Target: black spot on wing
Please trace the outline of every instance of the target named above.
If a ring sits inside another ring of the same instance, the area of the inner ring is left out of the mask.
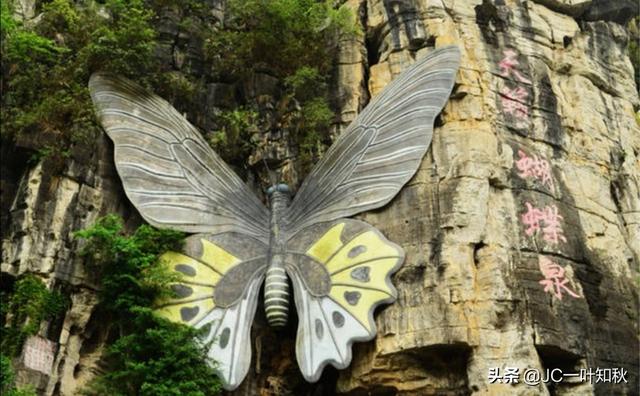
[[[219,345],[221,349],[225,349],[228,344],[230,337],[230,333],[231,331],[229,327],[225,327],[227,328],[224,328],[220,335],[219,340]]]
[[[345,299],[350,305],[355,306],[358,302],[361,297],[361,293],[357,291],[347,291],[343,294]]]
[[[319,340],[322,340],[323,336],[324,330],[322,322],[318,319],[316,319],[315,322],[315,329],[316,335]]]
[[[355,269],[351,271],[351,278],[358,281],[363,282],[369,282],[370,280],[370,267],[366,266],[362,266],[362,267],[355,268]]]
[[[367,247],[363,245],[358,245],[354,247],[353,247],[347,254],[349,258],[354,258],[367,251]]]
[[[188,322],[192,320],[198,313],[199,311],[199,307],[197,306],[193,306],[195,307],[184,307],[180,309],[180,311],[181,317],[184,322]]]
[[[175,270],[185,275],[193,277],[196,275],[196,270],[192,267],[188,265],[184,264],[179,264],[175,266]]]
[[[199,332],[198,337],[203,340],[204,340],[208,339],[213,327],[211,322],[209,322],[199,328]]]
[[[178,298],[185,298],[191,296],[193,293],[193,289],[185,285],[179,284],[173,284],[175,285],[171,285],[171,288]]]
[[[334,324],[337,328],[341,328],[344,324],[345,323],[345,319],[343,315],[339,312],[337,311],[333,311],[332,316],[332,320]]]

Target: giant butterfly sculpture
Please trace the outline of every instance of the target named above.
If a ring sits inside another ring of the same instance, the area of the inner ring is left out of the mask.
[[[373,339],[376,333],[373,312],[378,305],[396,300],[396,291],[389,278],[404,261],[404,251],[367,223],[345,218],[387,204],[414,174],[430,144],[434,120],[450,96],[459,62],[459,50],[455,47],[444,47],[433,51],[410,67],[386,87],[339,137],[306,179],[292,201],[287,185],[278,184],[268,188],[269,210],[214,152],[196,129],[166,101],[123,78],[97,72],[90,78],[89,88],[101,123],[115,145],[115,163],[128,197],[146,221],[159,228],[169,228],[195,234],[187,238],[182,252],[166,252],[162,261],[181,276],[181,281],[173,286],[176,297],[160,306],[158,312],[169,319],[199,328],[206,327],[204,340],[225,387],[230,390],[236,388],[247,374],[251,360],[250,331],[263,279],[265,312],[269,324],[276,327],[285,325],[289,308],[289,279],[292,285],[298,317],[296,355],[301,372],[308,381],[317,381],[325,365],[331,364],[340,369],[347,367],[351,360],[351,343]]]

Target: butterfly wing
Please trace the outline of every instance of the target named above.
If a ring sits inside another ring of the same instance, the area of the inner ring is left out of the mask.
[[[396,298],[396,291],[390,280],[390,275],[396,271],[404,260],[404,252],[400,247],[387,240],[379,231],[364,222],[348,219],[314,225],[300,232],[288,245],[286,270],[292,280],[297,311],[299,319],[297,335],[296,352],[299,366],[305,378],[312,382],[317,381],[325,364],[331,364],[339,369],[347,367],[351,360],[351,344],[356,341],[364,341],[372,339],[377,334],[373,314],[379,304],[393,302]]]
[[[250,329],[256,310],[261,283],[263,279],[267,263],[267,247],[259,241],[233,232],[226,232],[218,234],[197,234],[187,238],[183,252],[168,252],[161,256],[161,263],[180,275],[181,280],[172,285],[176,297],[158,303],[157,314],[173,321],[190,325],[196,328],[207,328],[202,341],[208,346],[208,354],[217,364],[214,368],[220,377],[225,388],[229,390],[235,389],[242,381],[247,373],[251,362]]]
[[[268,243],[268,211],[258,199],[209,146],[198,131],[168,103],[158,96],[150,93],[131,81],[108,74],[98,73],[91,76],[89,87],[99,120],[115,146],[115,163],[128,197],[147,222],[159,228],[170,228],[190,233],[208,232],[212,229],[234,231],[249,235]]]
[[[372,339],[376,333],[373,313],[378,305],[395,301],[396,293],[389,276],[404,262],[404,252],[400,247],[390,242],[377,230],[363,222],[341,218],[383,206],[391,200],[415,173],[431,141],[434,119],[444,106],[452,90],[460,56],[457,46],[438,49],[417,62],[391,83],[357,118],[337,140],[304,182],[284,217],[289,235],[286,269],[292,280],[299,319],[296,353],[300,368],[307,381],[317,381],[326,363],[342,369],[350,363],[352,342]]]
[[[371,102],[348,128],[343,132],[306,179],[296,195],[285,217],[292,235],[314,223],[330,221],[380,207],[389,202],[415,173],[431,141],[434,120],[445,104],[451,92],[458,67],[460,55],[457,47],[445,47],[435,50],[424,58],[418,61],[389,84],[382,93]]]

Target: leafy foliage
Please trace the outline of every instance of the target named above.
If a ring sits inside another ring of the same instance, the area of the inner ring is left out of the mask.
[[[168,292],[168,285],[175,280],[157,263],[159,254],[169,250],[179,250],[184,234],[177,231],[156,229],[148,225],[142,225],[130,236],[123,233],[122,220],[113,214],[98,220],[93,227],[75,233],[75,236],[87,240],[81,252],[85,257],[87,265],[100,273],[101,281],[100,300],[101,308],[113,316],[119,324],[126,325],[136,314],[135,309],[142,307],[151,307],[157,298]]]
[[[90,74],[98,69],[124,75],[156,90],[183,111],[194,111],[200,106],[202,86],[211,80],[231,82],[240,86],[256,72],[271,74],[281,82],[276,107],[288,109],[276,113],[276,118],[262,111],[256,116],[251,113],[260,107],[250,100],[239,104],[241,108],[223,114],[210,141],[228,162],[244,162],[256,144],[250,138],[257,131],[264,132],[273,128],[289,130],[293,146],[298,147],[304,162],[315,158],[328,141],[328,127],[333,116],[328,100],[328,80],[340,39],[357,33],[352,12],[345,6],[335,8],[331,1],[301,0],[231,0],[227,2],[222,26],[216,22],[208,6],[199,1],[155,0],[105,0],[100,2],[64,0],[51,0],[43,4],[41,17],[37,23],[24,24],[12,16],[13,0],[0,0],[2,8],[1,47],[2,62],[0,123],[3,141],[14,140],[34,150],[33,161],[52,157],[61,164],[72,155],[76,146],[87,147],[99,133],[86,84]],[[198,67],[209,72],[203,77],[169,69],[158,41],[160,16],[167,12],[179,16],[178,30],[181,38],[186,32],[192,43],[201,42],[203,48],[193,48],[204,53],[204,63]],[[238,134],[237,126],[245,128]]]
[[[170,322],[153,314],[153,305],[155,301],[172,295],[169,285],[178,279],[157,262],[159,255],[168,250],[179,250],[183,237],[182,233],[169,230],[159,230],[147,225],[141,226],[130,235],[124,234],[122,220],[113,214],[97,221],[93,227],[76,233],[77,237],[84,239],[86,243],[82,251],[91,266],[101,272],[100,308],[114,325],[118,328],[120,337],[107,349],[107,361],[110,370],[91,383],[84,393],[92,395],[183,395],[217,395],[220,390],[220,384],[210,365],[214,364],[207,355],[205,347],[196,341],[199,331],[187,326]]]
[[[0,394],[7,396],[36,396],[35,392],[32,388],[28,387],[18,389],[13,385],[14,377],[14,372],[11,363],[11,359],[7,356],[3,354],[0,354]]]
[[[636,16],[629,21],[627,27],[629,34],[629,42],[628,46],[629,56],[631,60],[632,64],[634,68],[634,74],[637,91],[640,93],[640,16]]]
[[[206,42],[207,53],[216,71],[231,78],[253,70],[262,70],[280,78],[285,78],[294,74],[300,67],[316,68],[318,73],[323,75],[329,72],[337,47],[338,41],[343,34],[356,33],[352,15],[346,6],[334,9],[331,1],[299,0],[230,0],[227,4],[227,16],[223,29],[214,33]]]
[[[134,77],[148,76],[157,66],[154,62],[155,31],[151,26],[152,12],[146,9],[141,0],[107,0],[103,7],[106,15],[100,13],[97,5],[92,2],[76,5],[72,0],[54,0],[43,5],[42,20],[33,27],[26,26],[12,16],[12,3],[8,0],[0,0],[2,8],[2,21],[0,54],[2,58],[1,103],[3,110],[0,120],[3,140],[20,139],[42,153],[64,157],[69,155],[69,148],[75,144],[88,143],[98,130],[94,118],[90,99],[86,85],[90,73],[98,68]]]
[[[227,4],[226,17],[222,29],[214,31],[205,39],[205,54],[219,78],[232,82],[245,80],[256,72],[267,73],[281,80],[283,94],[277,107],[289,109],[279,113],[274,127],[288,129],[294,147],[298,146],[300,161],[304,172],[328,143],[328,130],[333,114],[328,102],[329,94],[327,84],[340,39],[358,34],[352,12],[345,6],[334,8],[332,1],[300,0],[230,0]],[[224,140],[217,133],[213,146],[227,158],[244,152],[235,150],[237,139],[233,135]],[[268,124],[258,117],[255,121],[257,126]],[[221,134],[236,133],[229,129],[221,128]]]
[[[86,393],[92,395],[173,395],[217,395],[220,391],[220,384],[212,370],[206,363],[209,359],[204,349],[196,344],[194,340],[200,333],[196,330],[184,325],[172,323],[157,317],[147,308],[136,308],[132,328],[137,330],[118,339],[108,350],[110,370],[92,383]]]
[[[3,312],[2,341],[1,340],[2,351],[9,356],[17,356],[21,351],[24,343],[28,337],[36,334],[44,320],[52,320],[65,312],[68,302],[60,292],[48,290],[45,284],[38,277],[29,274],[22,277],[16,281],[13,291],[9,297]]]
[[[253,135],[257,130],[258,112],[251,108],[241,108],[229,111],[225,111],[218,115],[218,123],[220,126],[219,130],[214,131],[210,138],[210,143],[214,150],[218,151],[226,162],[234,164],[239,158],[244,160],[249,156],[256,145],[252,140]]]

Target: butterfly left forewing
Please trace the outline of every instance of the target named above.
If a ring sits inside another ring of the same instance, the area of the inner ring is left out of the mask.
[[[197,234],[187,238],[183,252],[167,252],[161,256],[160,262],[170,270],[179,275],[180,280],[172,285],[175,297],[158,302],[157,314],[170,320],[199,328],[205,328],[202,340],[207,346],[209,355],[217,364],[214,368],[220,376],[225,388],[229,390],[234,389],[242,382],[248,371],[251,359],[251,349],[249,339],[251,326],[258,302],[258,297],[267,262],[267,247],[260,242],[247,236],[232,232],[225,232],[217,234]]]
[[[375,337],[376,330],[373,314],[377,306],[395,301],[396,292],[389,277],[399,268],[404,259],[404,252],[400,247],[389,241],[377,230],[368,224],[356,220],[344,219],[331,222],[318,224],[301,231],[288,245],[287,270],[292,280],[299,321],[296,354],[301,371],[308,381],[317,381],[325,364],[331,364],[338,368],[345,368],[351,362],[351,344],[356,341],[364,341]]]

